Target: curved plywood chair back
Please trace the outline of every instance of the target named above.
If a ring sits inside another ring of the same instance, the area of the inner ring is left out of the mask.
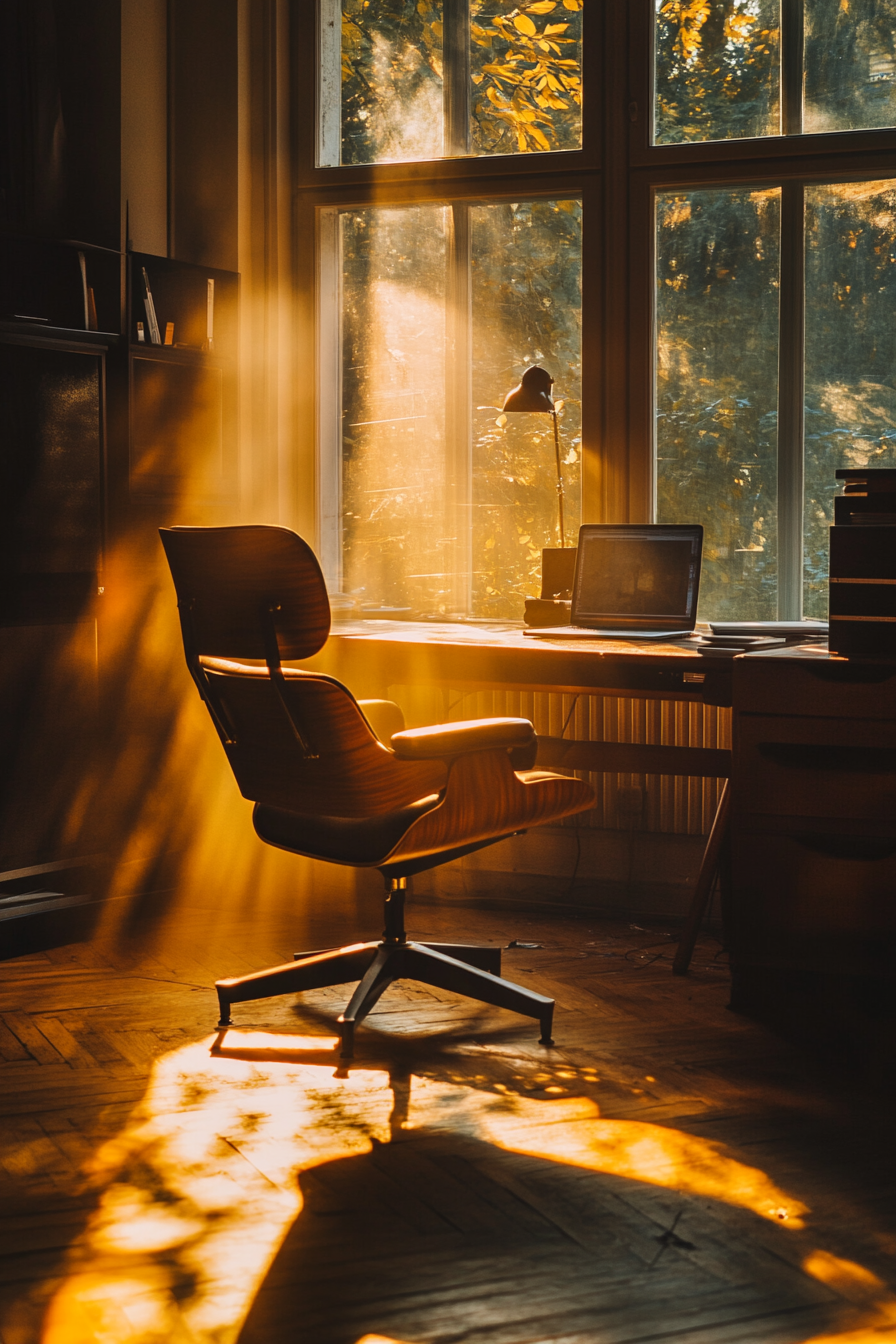
[[[195,652],[206,657],[266,659],[265,616],[273,608],[280,657],[286,661],[313,656],[326,642],[330,628],[330,609],[324,580],[318,561],[309,546],[295,532],[276,526],[252,525],[227,527],[178,527],[160,530],[182,614],[189,620]]]

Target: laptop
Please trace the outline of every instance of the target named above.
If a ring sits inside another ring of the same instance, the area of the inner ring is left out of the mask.
[[[667,640],[688,637],[695,629],[704,528],[699,525],[636,524],[622,525],[584,524],[580,529],[569,625],[526,629],[523,633],[534,638]]]

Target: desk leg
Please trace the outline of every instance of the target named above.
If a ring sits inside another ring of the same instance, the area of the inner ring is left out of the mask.
[[[684,975],[688,970],[700,925],[704,916],[716,874],[719,869],[724,845],[727,838],[730,809],[730,781],[726,779],[719,801],[715,818],[708,838],[687,919],[673,962],[673,974]]]

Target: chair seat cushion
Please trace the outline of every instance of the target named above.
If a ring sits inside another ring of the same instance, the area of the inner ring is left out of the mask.
[[[305,815],[262,804],[256,804],[253,813],[254,828],[262,840],[279,848],[321,859],[353,866],[376,866],[388,856],[415,821],[438,805],[440,794],[430,794],[403,808],[367,818]]]

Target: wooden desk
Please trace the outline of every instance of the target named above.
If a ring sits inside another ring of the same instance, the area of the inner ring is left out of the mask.
[[[346,683],[357,697],[385,697],[390,685],[468,686],[472,689],[533,689],[559,693],[623,695],[649,699],[688,701],[719,706],[732,705],[732,660],[711,658],[675,645],[608,641],[543,640],[525,636],[520,625],[368,621],[335,625],[325,650],[306,665],[330,673]],[[555,768],[727,778],[730,772],[730,753],[727,749],[570,740],[540,735],[538,764]]]
[[[732,658],[708,657],[679,645],[620,641],[543,639],[526,636],[519,625],[369,621],[335,625],[324,651],[306,665],[330,673],[346,683],[359,698],[385,697],[393,685],[464,686],[481,690],[532,689],[558,693],[626,696],[657,700],[687,701],[718,706],[732,705]],[[729,749],[574,739],[538,734],[538,765],[549,768],[587,771],[728,778],[732,767]],[[706,845],[687,921],[673,967],[679,975],[686,971],[717,870],[727,887],[726,837],[730,794],[726,781]]]

